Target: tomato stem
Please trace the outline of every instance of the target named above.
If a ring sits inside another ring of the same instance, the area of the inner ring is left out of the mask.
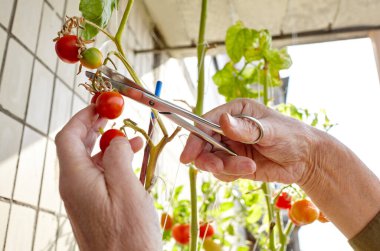
[[[124,51],[122,47],[121,41],[123,33],[123,32],[125,29],[128,18],[134,2],[134,0],[129,0],[126,7],[124,12],[122,18],[115,36],[115,43],[117,47],[119,52],[124,56],[125,56]]]
[[[115,37],[106,30],[94,23],[88,20],[84,19],[84,23],[89,25],[92,26],[97,29],[103,33],[110,39],[114,42],[115,42]]]
[[[197,51],[198,80],[197,95],[197,100],[195,108],[194,113],[198,115],[202,115],[203,111],[204,97],[204,60],[206,52],[206,47],[204,39],[206,26],[207,10],[207,0],[202,0],[202,4],[200,20],[198,40]],[[198,246],[198,217],[197,194],[196,184],[197,170],[190,164],[189,173],[191,201],[191,220],[190,251],[196,251]]]

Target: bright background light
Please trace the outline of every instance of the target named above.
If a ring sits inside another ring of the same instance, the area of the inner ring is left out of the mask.
[[[379,152],[380,138],[380,88],[372,44],[369,38],[359,39],[294,46],[289,47],[288,50],[294,63],[288,73],[290,77],[287,98],[287,103],[292,103],[298,107],[307,108],[316,112],[321,108],[325,109],[332,122],[337,123],[329,132],[353,150],[376,175],[380,178],[380,156]],[[352,250],[348,244],[346,238],[331,224],[324,224],[314,223],[300,229],[299,236],[301,250],[309,251],[320,250],[330,251],[334,250]]]

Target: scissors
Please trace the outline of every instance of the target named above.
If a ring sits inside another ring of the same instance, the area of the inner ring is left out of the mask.
[[[97,69],[103,74],[102,78],[106,81],[109,81],[116,90],[121,94],[142,104],[158,111],[159,113],[168,118],[178,125],[193,133],[209,143],[213,146],[215,150],[222,150],[233,156],[237,156],[237,154],[220,142],[217,141],[212,137],[197,127],[196,127],[179,116],[181,116],[207,128],[219,134],[223,135],[223,132],[219,125],[203,118],[178,106],[156,96],[152,93],[116,71],[106,66],[102,65]],[[262,128],[259,121],[254,121],[260,130],[260,136],[256,141],[260,140],[262,136]],[[92,79],[95,77],[95,73],[86,71],[86,76]],[[248,116],[242,115],[240,117],[246,117]]]

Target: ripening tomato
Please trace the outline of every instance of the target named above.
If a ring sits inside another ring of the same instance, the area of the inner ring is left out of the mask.
[[[96,101],[98,97],[101,93],[102,92],[96,92],[91,99],[91,104],[96,104]]]
[[[118,136],[123,137],[125,137],[125,134],[119,130],[117,129],[110,129],[103,133],[100,139],[100,148],[103,153],[104,153],[106,149],[110,144],[111,140]]]
[[[222,250],[221,246],[213,241],[212,238],[206,238],[203,243],[203,247],[205,251],[222,251]]]
[[[114,119],[120,116],[123,110],[124,102],[124,100],[120,93],[112,91],[110,92],[102,92],[96,100],[96,106],[95,104],[96,111],[99,115],[100,117],[104,117],[110,119]]]
[[[325,223],[329,222],[329,220],[322,212],[321,210],[318,217],[318,221],[322,222],[320,223]]]
[[[289,211],[289,215],[291,219],[292,219],[300,225],[310,224],[311,223],[318,219],[319,213],[319,209],[310,201],[306,199],[302,199],[295,202],[292,206]]]
[[[189,224],[177,224],[173,226],[172,231],[172,235],[175,240],[180,244],[185,245],[189,243],[190,239],[190,228]]]
[[[103,56],[99,49],[92,47],[93,48],[89,48],[83,51],[81,55],[82,57],[80,60],[81,64],[85,67],[89,69],[95,69],[102,65],[103,61]]]
[[[277,198],[276,203],[275,201],[275,206],[280,209],[287,209],[291,208],[291,203],[292,197],[286,192],[282,192]]]
[[[214,234],[214,230],[211,224],[209,223],[203,223],[200,225],[199,232],[199,236],[203,239],[208,237],[212,237]],[[207,228],[207,233],[206,231]]]
[[[65,35],[57,40],[55,46],[55,48],[57,55],[63,62],[73,64],[79,61],[78,55],[79,47],[77,44],[78,37],[75,35]]]
[[[170,230],[172,228],[173,222],[172,218],[169,214],[165,213],[162,213],[161,218],[161,227],[166,231]]]

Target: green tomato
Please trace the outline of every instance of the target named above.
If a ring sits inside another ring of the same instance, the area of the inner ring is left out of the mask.
[[[94,47],[84,50],[81,55],[82,57],[80,60],[81,64],[85,67],[89,69],[95,69],[102,65],[103,60],[103,56],[101,52],[96,48]]]

